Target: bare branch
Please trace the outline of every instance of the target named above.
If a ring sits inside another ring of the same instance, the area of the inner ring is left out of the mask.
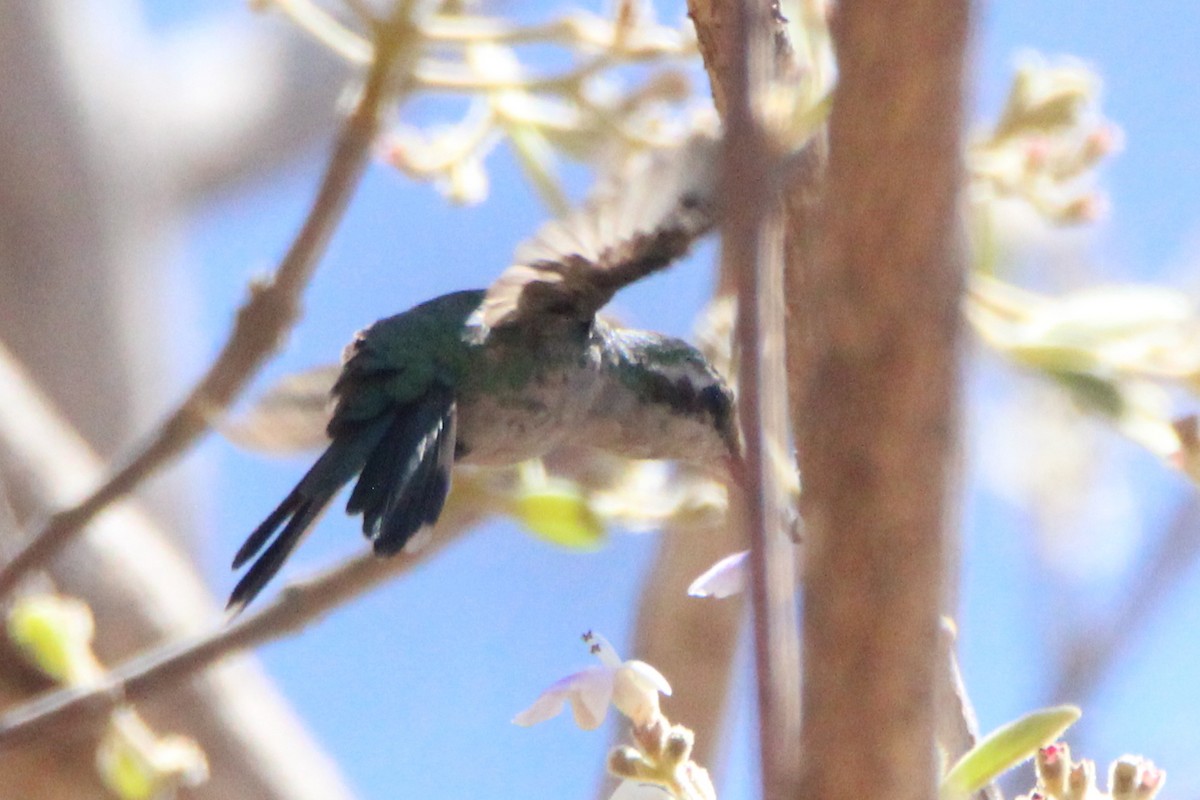
[[[726,86],[724,175],[727,214],[722,239],[723,270],[736,282],[738,302],[737,339],[739,356],[738,401],[744,448],[739,491],[732,492],[733,505],[750,540],[751,603],[753,607],[760,751],[764,797],[770,800],[796,797],[800,712],[799,662],[792,544],[784,532],[783,492],[769,448],[783,448],[786,441],[786,389],[783,360],[782,252],[783,232],[778,182],[770,180],[779,164],[753,101],[772,77],[777,55],[766,5],[743,0],[729,18],[725,45],[729,60]]]
[[[91,688],[58,690],[12,710],[0,717],[0,752],[34,739],[59,726],[80,726],[101,719],[118,704],[139,701],[185,680],[232,653],[300,631],[335,608],[392,577],[412,569],[468,530],[486,514],[486,494],[473,490],[469,482],[459,481],[441,517],[430,545],[416,554],[405,553],[383,560],[368,551],[312,579],[290,584],[269,604],[212,632],[166,645],[110,671],[104,682]]]
[[[979,734],[977,718],[966,694],[959,667],[956,650],[956,632],[947,620],[942,626],[939,638],[939,671],[947,674],[938,678],[935,689],[937,693],[937,716],[936,720],[937,742],[945,750],[947,763],[953,764],[976,744]]]
[[[408,16],[410,3],[402,3],[396,14],[378,29],[377,53],[358,104],[342,127],[334,152],[308,216],[272,278],[251,286],[250,300],[239,310],[232,332],[215,361],[179,407],[104,482],[79,504],[53,514],[15,557],[0,568],[0,597],[11,591],[26,573],[49,560],[87,524],[99,511],[140,484],[151,473],[186,450],[209,428],[209,421],[227,407],[276,348],[283,335],[299,315],[300,298],[368,163],[371,148],[400,61],[409,69],[415,60],[414,30]]]
[[[804,597],[804,795],[824,799],[934,797],[934,683],[939,670],[938,628],[945,532],[944,500],[954,452],[962,265],[957,203],[962,178],[960,130],[969,2],[846,0],[837,6],[833,27],[840,72],[829,129],[830,153],[820,256],[805,266],[804,293],[792,301],[807,335],[794,338],[808,349],[797,435],[805,484],[803,507],[808,545]]]
[[[723,3],[710,0],[689,0],[689,13],[695,23],[699,45],[710,79],[715,103],[725,122],[727,140],[724,163],[728,209],[722,236],[723,256],[720,291],[736,290],[739,301],[737,339],[740,353],[739,406],[746,447],[739,490],[731,492],[731,517],[751,540],[752,601],[754,609],[760,744],[765,798],[794,797],[798,772],[799,707],[799,650],[795,612],[794,546],[783,534],[782,493],[766,448],[774,447],[786,453],[787,421],[784,345],[782,238],[777,176],[783,174],[752,100],[767,81],[777,81],[794,66],[792,45],[780,18],[768,18],[769,6],[753,3]]]
[[[934,689],[935,695],[935,721],[936,741],[943,753],[946,763],[953,764],[973,747],[979,739],[978,720],[961,675],[957,655],[957,633],[950,621],[943,618],[939,639],[939,667]],[[976,792],[973,796],[976,800],[1004,800],[997,783],[991,783]]]
[[[1120,658],[1134,645],[1157,610],[1193,568],[1200,554],[1200,499],[1190,493],[1181,503],[1159,540],[1121,593],[1122,602],[1113,610],[1105,614],[1101,625],[1080,631],[1066,645],[1049,697],[1066,699],[1085,707],[1102,680]]]
[[[98,657],[114,663],[164,639],[190,636],[212,624],[218,605],[184,552],[132,502],[126,500],[113,505],[88,525],[86,535],[48,568],[49,579],[38,579],[36,591],[61,591],[87,600],[102,636],[95,644]],[[321,751],[256,664],[247,658],[225,662],[202,680],[189,682],[161,701],[139,708],[162,730],[184,730],[199,741],[215,768],[208,785],[191,793],[197,798],[239,795],[293,800],[349,798],[350,794],[328,756]],[[103,464],[27,379],[13,359],[0,346],[0,483],[17,519],[26,520],[43,508],[66,504],[95,484],[103,473]],[[7,788],[36,787],[35,795],[45,794],[47,757],[81,766],[56,771],[50,783],[73,783],[76,789],[61,796],[98,796],[102,791],[90,766],[94,755],[94,738],[57,737],[55,750],[4,754],[0,767]],[[0,641],[0,705],[11,707],[46,687],[46,681],[34,681],[4,637]],[[9,526],[9,516],[0,514],[0,525]]]

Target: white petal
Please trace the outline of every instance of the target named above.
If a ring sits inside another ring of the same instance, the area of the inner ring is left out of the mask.
[[[512,723],[522,726],[530,726],[550,719],[561,713],[569,693],[567,689],[557,689],[553,687],[540,696],[531,706],[519,713],[513,718]]]
[[[607,669],[614,670],[620,668],[622,660],[612,644],[601,634],[590,631],[585,637],[585,641],[590,645],[591,651]]]
[[[572,689],[570,697],[575,720],[580,729],[593,730],[602,723],[606,715],[608,706],[613,697],[614,687],[613,672],[603,667],[591,667],[573,676]]]
[[[630,660],[624,664],[622,669],[630,671],[637,681],[648,690],[654,690],[668,696],[672,694],[671,686],[664,676],[656,669],[647,663],[639,660]]]
[[[593,708],[588,706],[581,695],[571,695],[570,700],[575,723],[581,730],[594,730],[602,724],[606,716],[607,710],[607,704],[599,708]]]
[[[724,598],[741,593],[745,588],[747,581],[747,568],[746,561],[749,551],[742,551],[721,559],[691,583],[688,589],[688,595],[695,597],[703,597]]]
[[[659,715],[659,691],[670,694],[670,686],[658,671],[641,661],[629,661],[616,673],[614,682],[613,703],[618,710],[639,726],[650,722]]]
[[[629,780],[623,780],[608,800],[664,800],[673,796],[663,787],[655,784]]]

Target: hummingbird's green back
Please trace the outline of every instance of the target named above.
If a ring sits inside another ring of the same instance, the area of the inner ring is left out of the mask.
[[[397,315],[380,320],[360,332],[348,348],[343,371],[333,390],[339,400],[328,430],[333,436],[345,426],[371,419],[417,399],[436,381],[448,387],[458,386],[470,368],[473,347],[464,341],[463,336],[466,321],[485,295],[482,290],[467,290],[440,296]]]

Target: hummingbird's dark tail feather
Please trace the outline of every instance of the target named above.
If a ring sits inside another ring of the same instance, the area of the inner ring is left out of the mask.
[[[361,426],[357,430],[344,433],[332,443],[296,486],[272,513],[251,534],[234,557],[233,568],[237,569],[254,557],[258,557],[235,587],[226,609],[239,610],[254,599],[280,568],[312,523],[337,492],[357,474],[392,422],[384,418]]]
[[[391,555],[416,542],[416,536],[436,523],[442,511],[450,486],[456,439],[454,407],[451,407],[438,426],[424,441],[421,456],[403,493],[397,492],[389,503],[389,510],[384,518],[379,537],[373,540],[374,551],[380,555]]]
[[[227,605],[227,610],[239,610],[253,600],[280,569],[312,522],[330,500],[332,495],[309,498],[299,498],[299,504],[294,506],[286,526],[256,560],[235,586]]]
[[[456,409],[452,392],[446,387],[437,385],[396,417],[368,459],[347,504],[347,514],[363,512],[363,533],[372,541],[375,553],[386,556],[396,554],[423,528],[436,522],[448,493],[456,443]]]
[[[233,570],[239,569],[262,549],[284,521],[293,515],[304,500],[297,486],[282,502],[251,534],[236,553],[231,566]]]

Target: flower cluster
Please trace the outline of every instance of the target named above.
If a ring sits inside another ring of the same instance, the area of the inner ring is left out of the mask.
[[[1200,469],[1186,423],[1176,419],[1170,391],[1175,390],[1200,398],[1200,313],[1181,291],[1149,286],[1123,286],[1086,289],[1056,298],[1017,288],[981,274],[972,280],[966,316],[985,343],[1017,364],[1042,372],[1066,391],[1080,408],[1109,420],[1119,432],[1198,480]]]
[[[589,631],[581,637],[591,653],[599,659],[600,665],[586,668],[554,683],[529,707],[514,718],[514,724],[528,726],[545,721],[561,713],[566,703],[570,702],[576,723],[584,730],[596,729],[602,723],[611,704],[638,726],[650,725],[660,717],[658,694],[670,695],[671,689],[665,678],[648,664],[636,660],[622,661],[611,643],[600,634]]]
[[[1200,457],[1172,401],[1176,389],[1200,398],[1200,314],[1187,295],[1167,288],[1131,285],[1087,288],[1057,298],[1013,286],[996,277],[1000,250],[996,222],[1003,200],[1018,200],[1054,226],[1092,221],[1104,203],[1091,180],[1102,161],[1120,147],[1120,132],[1098,112],[1100,80],[1088,66],[1073,60],[1050,61],[1030,54],[1019,65],[1004,108],[994,124],[975,136],[968,153],[976,268],[968,292],[965,315],[984,343],[1019,365],[1033,369],[1052,379],[1081,409],[1104,418],[1120,432],[1196,480],[1200,479]]]
[[[488,176],[483,162],[501,141],[508,141],[533,188],[552,210],[562,213],[568,205],[556,176],[558,156],[593,162],[680,140],[697,122],[688,70],[695,70],[696,43],[690,24],[664,25],[655,20],[650,5],[634,0],[620,0],[610,19],[578,11],[551,22],[529,26],[466,12],[455,2],[412,3],[411,28],[418,53],[397,83],[403,100],[420,94],[423,112],[451,110],[458,119],[448,124],[419,126],[407,121],[394,126],[384,146],[386,160],[410,177],[431,182],[451,201],[468,205],[482,201],[488,193]],[[347,2],[350,19],[343,19],[310,0],[257,0],[256,8],[281,12],[305,32],[348,61],[365,64],[372,56],[372,44],[363,32],[375,23],[362,3]],[[566,52],[573,63],[561,73],[532,75],[518,56],[524,47],[556,47]],[[628,87],[623,80],[635,73],[642,79]],[[457,111],[466,98],[466,113]]]
[[[716,793],[707,771],[691,760],[694,736],[690,730],[681,726],[671,726],[662,716],[652,723],[632,728],[632,737],[635,744],[618,747],[609,754],[608,767],[610,773],[624,781],[610,800],[618,800],[631,794],[632,787],[652,786],[666,791],[669,797],[685,800],[716,800]]]
[[[1141,800],[1153,800],[1163,786],[1166,776],[1165,772],[1156,768],[1153,763],[1139,756],[1123,756],[1112,763],[1109,770],[1108,791],[1104,792],[1097,786],[1095,763],[1088,760],[1072,761],[1068,747],[1063,741],[1040,748],[1035,759],[1037,782],[1036,789],[1017,800]]]
[[[1104,205],[1101,195],[1086,186],[1088,175],[1108,156],[1120,148],[1120,131],[1096,112],[1100,83],[1094,72],[1079,62],[1064,59],[1054,64],[1036,55],[1028,55],[1019,65],[1004,109],[993,126],[975,136],[968,152],[972,199],[977,208],[989,208],[998,199],[1020,199],[1053,224],[1073,224],[1096,219]]]
[[[606,637],[590,631],[582,637],[590,652],[600,660],[600,665],[586,668],[554,683],[530,706],[513,719],[514,724],[529,726],[555,717],[570,703],[578,727],[587,730],[595,729],[604,721],[610,704],[632,722],[632,745],[621,746],[611,752],[608,761],[609,772],[623,781],[610,800],[647,800],[664,796],[685,800],[715,800],[715,792],[706,771],[690,759],[695,734],[683,726],[673,725],[660,713],[659,694],[671,695],[671,688],[665,678],[651,666],[638,660],[623,661]]]

